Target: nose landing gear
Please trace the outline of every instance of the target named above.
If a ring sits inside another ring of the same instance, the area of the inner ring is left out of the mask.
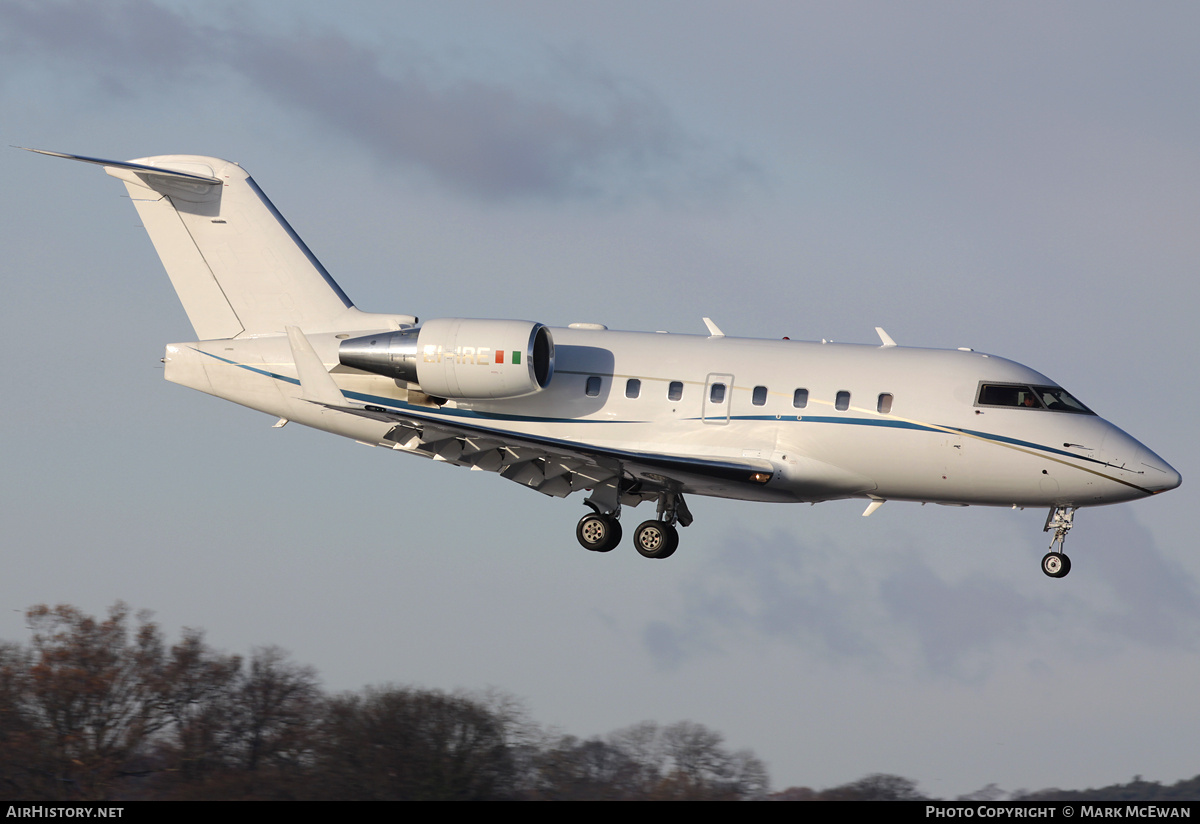
[[[1071,570],[1071,561],[1064,551],[1065,538],[1073,525],[1073,517],[1078,507],[1054,506],[1049,511],[1043,531],[1053,531],[1054,535],[1050,545],[1050,551],[1043,558],[1041,564],[1043,572],[1049,577],[1058,578],[1065,577]],[[1057,543],[1058,551],[1053,550]]]

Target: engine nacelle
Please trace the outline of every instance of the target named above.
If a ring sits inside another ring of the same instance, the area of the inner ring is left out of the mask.
[[[528,321],[445,318],[431,320],[416,328],[364,336],[343,341],[339,348],[339,361],[346,366],[416,384],[428,395],[462,400],[516,398],[534,393],[544,388],[552,377],[554,365],[554,344],[549,329],[542,324]]]

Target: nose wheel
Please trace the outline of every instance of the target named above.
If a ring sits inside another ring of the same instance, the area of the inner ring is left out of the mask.
[[[1049,552],[1043,558],[1041,564],[1043,572],[1048,576],[1054,578],[1061,578],[1066,576],[1069,572],[1071,568],[1071,563],[1069,557],[1063,553],[1055,552]]]

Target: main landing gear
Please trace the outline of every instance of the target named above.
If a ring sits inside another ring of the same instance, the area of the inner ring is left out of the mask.
[[[678,548],[679,536],[676,524],[687,526],[692,522],[692,516],[685,504],[681,493],[665,491],[658,494],[658,516],[639,525],[633,534],[633,542],[638,553],[647,558],[664,559],[671,556]],[[595,496],[583,502],[594,510],[579,520],[576,532],[578,541],[585,549],[598,552],[608,552],[620,543],[622,536],[619,501],[608,512],[603,511]]]
[[[1042,570],[1048,577],[1059,578],[1065,577],[1071,570],[1071,561],[1064,551],[1065,537],[1072,527],[1074,515],[1078,507],[1056,506],[1050,509],[1043,532],[1053,530],[1054,534],[1050,546],[1050,550],[1043,558],[1041,562]],[[1057,543],[1058,551],[1053,550]]]

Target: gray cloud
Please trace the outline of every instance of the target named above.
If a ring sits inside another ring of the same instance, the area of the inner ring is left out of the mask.
[[[1096,565],[1111,591],[1117,605],[1097,617],[1097,625],[1107,633],[1149,646],[1195,649],[1200,619],[1200,597],[1195,580],[1172,555],[1172,550],[1159,547],[1149,531],[1124,507],[1105,507],[1086,511],[1079,518],[1087,517],[1089,523],[1088,544],[1079,554],[1079,559]]]
[[[209,93],[216,78],[233,76],[286,107],[361,144],[385,162],[411,165],[452,189],[490,199],[520,197],[552,198],[670,194],[671,190],[717,188],[754,174],[745,159],[718,157],[687,136],[658,96],[581,59],[549,53],[533,61],[547,80],[540,89],[526,89],[504,80],[463,76],[411,44],[396,43],[377,49],[333,31],[268,31],[242,21],[206,26],[147,0],[97,4],[76,2],[8,3],[0,8],[4,48],[83,68],[78,79],[121,97],[161,82],[203,77]]]
[[[619,87],[602,77],[577,76],[576,91],[594,102],[593,111],[575,111],[561,101],[526,96],[499,83],[463,78],[444,85],[430,82],[424,73],[407,68],[399,77],[382,71],[379,55],[334,33],[309,39],[239,36],[230,63],[260,88],[363,141],[381,157],[414,163],[456,188],[491,197],[534,194],[554,196],[595,193],[604,185],[603,178],[615,175],[626,184],[649,167],[671,160],[684,141],[663,104],[650,94]]]
[[[847,552],[802,542],[782,531],[760,536],[742,528],[728,535],[717,561],[681,587],[682,606],[676,616],[651,622],[643,631],[643,644],[659,666],[670,668],[741,645],[774,639],[830,661],[853,660],[870,668],[881,662],[905,668],[912,663],[929,675],[976,683],[990,676],[999,649],[1027,649],[1040,638],[1052,639],[1053,647],[1070,656],[1109,656],[1128,643],[1191,650],[1200,624],[1200,602],[1195,581],[1159,547],[1126,507],[1108,507],[1082,511],[1068,547],[1078,569],[1064,581],[1045,580],[1030,557],[1027,579],[1011,582],[987,571],[949,579],[914,550],[853,560]],[[856,563],[874,564],[874,569],[845,569]]]
[[[675,667],[695,656],[702,656],[752,639],[773,638],[800,645],[813,654],[828,659],[858,658],[870,660],[880,655],[876,640],[870,637],[862,615],[849,606],[860,601],[854,594],[836,590],[834,582],[847,582],[856,587],[861,583],[854,575],[827,575],[833,552],[829,547],[806,546],[781,530],[767,537],[740,530],[727,535],[715,569],[708,569],[702,580],[689,582],[684,586],[682,611],[674,621],[654,621],[644,631],[644,644],[656,662],[665,667]]]
[[[203,58],[211,34],[174,12],[143,0],[103,4],[83,2],[19,2],[0,4],[0,41],[6,58],[38,58],[55,67],[71,65],[76,71],[65,71],[70,81],[83,87],[96,86],[103,92],[124,97],[165,81],[175,82]]]
[[[1052,584],[1055,589],[1035,597],[994,576],[979,573],[958,581],[946,580],[918,558],[909,558],[889,573],[882,583],[880,593],[892,621],[914,633],[929,670],[940,675],[973,679],[989,672],[989,654],[1004,643],[1024,643],[1040,634],[1061,639],[1060,650],[1071,655],[1110,654],[1124,642],[1192,651],[1200,621],[1200,602],[1195,581],[1159,547],[1126,506],[1083,510],[1077,517],[1077,528],[1066,545],[1077,569],[1068,579],[1053,582],[1037,579],[1037,583]]]
[[[1060,609],[1055,603],[1027,597],[1010,584],[986,575],[975,575],[958,582],[946,581],[917,558],[908,558],[888,575],[881,584],[880,595],[892,623],[914,634],[927,668],[938,675],[976,680],[991,671],[987,655],[1000,643],[1026,639],[1034,626],[1058,626],[1061,620]],[[1037,570],[1030,564],[1031,575]]]

